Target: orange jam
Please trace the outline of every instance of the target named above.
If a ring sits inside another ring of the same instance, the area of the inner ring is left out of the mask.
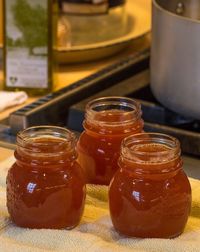
[[[86,113],[85,120],[83,125],[85,130],[80,137],[77,148],[79,156],[79,161],[85,173],[87,182],[95,184],[104,184],[108,185],[118,168],[118,164],[117,164],[120,153],[120,146],[123,139],[128,136],[143,131],[143,121],[141,118],[141,111],[140,104],[131,99],[122,97],[108,97],[97,99],[89,103],[86,108]]]
[[[17,147],[15,153],[16,161],[10,169],[7,176],[7,207],[12,221],[18,226],[32,228],[65,228],[70,229],[76,226],[80,221],[84,209],[85,193],[85,188],[84,177],[81,169],[76,160],[77,156],[75,149],[76,140],[74,134],[66,129],[55,127],[44,126],[42,127],[35,127],[27,129],[19,133],[17,137]]]
[[[180,146],[178,140],[167,135],[150,133],[142,133],[127,138],[123,141],[119,163],[120,168],[115,175],[110,185],[109,192],[109,202],[111,218],[114,226],[118,232],[127,236],[146,238],[172,238],[180,235],[183,231],[189,215],[191,206],[191,188],[187,177],[182,168],[182,161],[180,155]]]

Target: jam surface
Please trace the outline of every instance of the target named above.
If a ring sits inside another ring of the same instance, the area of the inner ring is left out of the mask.
[[[143,162],[137,162],[137,157],[133,161],[128,159],[124,160],[120,160],[120,168],[115,175],[111,183],[109,190],[109,201],[111,218],[114,226],[118,232],[127,236],[147,238],[170,238],[175,237],[182,233],[186,224],[190,212],[191,202],[191,188],[187,177],[182,169],[182,162],[180,158],[164,163],[159,163],[160,159],[159,153],[167,151],[167,147],[157,144],[135,146],[143,155]],[[158,156],[154,158],[155,163],[149,164],[149,155],[144,156],[145,152],[154,153],[158,152]]]
[[[81,135],[78,144],[78,148],[77,148],[79,156],[78,159],[80,163],[83,168],[86,175],[86,180],[88,183],[109,185],[112,178],[118,168],[118,160],[120,153],[120,148],[122,140],[129,135],[141,132],[143,128],[143,122],[141,119],[134,121],[130,121],[130,123],[125,123],[129,120],[131,120],[131,116],[127,114],[123,111],[112,110],[110,111],[102,111],[97,114],[95,119],[99,121],[99,124],[93,124],[86,121],[85,120],[84,125],[85,131]]]
[[[73,154],[68,147],[68,142],[58,138],[38,138],[31,142],[29,141],[23,149],[18,148],[15,152],[16,162],[9,170],[7,178],[7,206],[12,221],[19,226],[33,228],[64,228],[71,229],[79,223],[84,209],[85,191],[85,184],[81,169],[73,156]]]

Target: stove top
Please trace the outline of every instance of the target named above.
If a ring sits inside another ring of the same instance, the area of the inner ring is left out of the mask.
[[[118,96],[125,96],[137,99],[142,103],[143,117],[145,124],[145,131],[149,131],[160,132],[172,135],[178,138],[181,143],[183,152],[191,155],[200,156],[200,121],[195,120],[183,116],[171,111],[163,106],[156,100],[151,92],[149,81],[149,50],[138,54],[131,55],[123,60],[100,71],[82,80],[72,84],[72,85],[43,97],[35,102],[11,114],[8,125],[4,127],[0,128],[0,141],[13,142],[17,131],[29,126],[47,124],[63,126],[67,127],[75,131],[82,132],[82,122],[84,118],[84,112],[86,103],[94,98],[113,95]]]
[[[195,120],[192,118],[185,117],[182,115],[176,113],[168,109],[162,105],[156,100],[151,91],[150,84],[128,95],[128,97],[134,98],[144,102],[145,104],[145,101],[149,103],[154,105],[153,110],[152,108],[151,114],[147,113],[148,108],[144,104],[144,115],[146,120],[150,122],[153,122],[168,126],[176,127],[177,128],[200,133],[200,121]]]
[[[86,105],[89,100],[99,97],[108,96],[110,95],[125,96],[139,100],[142,105],[143,117],[145,124],[145,131],[160,132],[172,135],[178,138],[182,145],[182,149],[184,153],[189,154],[200,156],[200,121],[194,120],[183,116],[171,111],[160,104],[154,97],[151,91],[149,81],[149,71],[145,70],[122,82],[121,82],[114,86],[96,94],[88,99],[83,100],[78,103],[74,105],[70,108],[69,113],[67,120],[67,127],[77,131],[83,131],[82,122],[84,118],[84,110]]]

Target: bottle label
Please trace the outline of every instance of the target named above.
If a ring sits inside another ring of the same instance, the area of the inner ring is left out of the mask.
[[[6,86],[9,87],[38,88],[48,88],[48,79],[49,73],[48,64],[48,10],[49,12],[48,0],[5,0],[5,29],[6,57],[5,61],[6,81]]]

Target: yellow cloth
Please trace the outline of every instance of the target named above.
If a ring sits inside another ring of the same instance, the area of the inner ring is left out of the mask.
[[[83,218],[79,226],[70,231],[64,230],[35,230],[20,228],[13,225],[9,220],[6,205],[5,176],[7,172],[7,169],[14,160],[10,159],[5,162],[0,164],[0,252],[35,252],[58,251],[77,252],[81,251],[94,252],[112,252],[110,251],[121,252],[164,252],[200,252],[200,181],[192,179],[190,181],[192,186],[193,198],[192,210],[184,233],[176,239],[133,239],[120,236],[113,228],[109,215],[107,199],[107,187],[97,186],[88,186],[86,204]]]

